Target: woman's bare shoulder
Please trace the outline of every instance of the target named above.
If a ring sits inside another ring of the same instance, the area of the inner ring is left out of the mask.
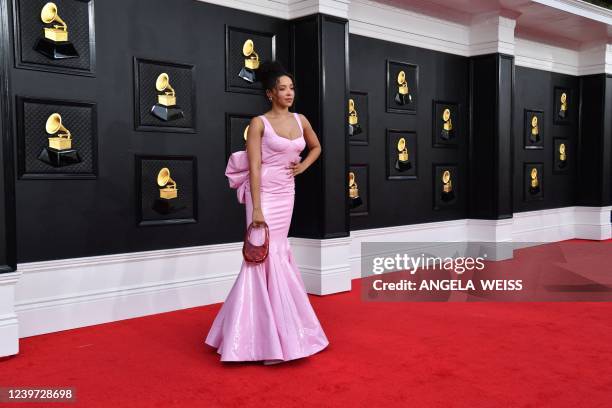
[[[255,129],[263,128],[263,121],[261,117],[257,116],[255,116],[250,120],[249,127],[251,127],[251,126]]]

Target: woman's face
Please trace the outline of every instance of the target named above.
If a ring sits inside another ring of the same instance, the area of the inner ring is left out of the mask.
[[[272,103],[288,108],[292,106],[294,99],[295,94],[293,82],[290,77],[286,76],[282,76],[277,79],[276,87],[271,91],[267,90],[268,97],[272,97]]]

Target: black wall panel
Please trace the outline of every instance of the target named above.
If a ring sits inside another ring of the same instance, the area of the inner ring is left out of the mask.
[[[269,105],[263,95],[225,91],[225,73],[226,25],[276,34],[276,55],[287,67],[289,60],[289,27],[287,21],[190,0],[95,0],[96,54],[96,71],[94,77],[89,77],[11,68],[13,102],[16,95],[33,97],[93,101],[97,102],[98,178],[91,180],[16,180],[18,262],[55,259],[241,241],[244,233],[244,206],[237,202],[235,190],[230,189],[224,173],[226,164],[226,112],[259,115],[266,111]],[[194,65],[195,92],[197,101],[196,133],[146,132],[134,130],[133,57]],[[135,155],[186,155],[197,156],[198,224],[138,227],[136,218]]]
[[[467,187],[468,143],[467,136],[468,114],[468,62],[467,58],[365,37],[357,35],[350,35],[350,89],[368,92],[369,118],[369,145],[350,145],[350,164],[368,164],[369,178],[369,206],[367,215],[352,215],[350,221],[352,230],[465,218],[467,214]],[[418,100],[415,114],[387,113],[385,109],[386,59],[418,64],[419,68]],[[386,129],[402,129],[416,132],[418,140],[418,178],[386,180]],[[453,125],[462,128],[456,147],[433,147],[432,127],[433,123],[433,100],[459,103],[461,108],[457,116],[453,116]],[[453,176],[453,188],[457,189],[457,202],[450,206],[434,210],[434,173],[432,169],[435,164],[452,164],[457,166],[457,174]],[[344,183],[344,191],[348,196],[348,176]],[[367,185],[365,180],[359,183],[360,188]]]
[[[15,214],[14,177],[13,141],[9,118],[11,113],[9,80],[10,76],[10,55],[8,51],[11,46],[9,38],[9,15],[6,1],[1,1],[0,6],[0,133],[0,273],[13,271],[16,267]]]
[[[576,186],[587,180],[576,180],[578,164],[578,144],[579,81],[578,77],[523,67],[515,67],[514,134],[514,212],[555,208],[575,205]],[[539,124],[544,129],[543,141],[544,149],[524,149],[524,109],[543,110],[544,122]],[[523,170],[523,163],[543,163],[543,199],[526,201],[523,192],[525,188],[525,181]],[[573,99],[569,104],[568,124],[555,124],[555,87],[570,88]],[[553,172],[554,150],[554,141],[557,137],[566,140],[568,148],[568,170],[562,173]],[[601,119],[602,99],[590,102],[593,106],[590,114],[595,122],[589,120],[589,123],[602,125]],[[600,95],[603,97],[603,81]],[[583,115],[587,112],[583,109]]]

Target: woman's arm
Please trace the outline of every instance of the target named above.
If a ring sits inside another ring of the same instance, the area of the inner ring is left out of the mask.
[[[263,220],[263,215],[261,211],[260,191],[261,173],[261,141],[263,130],[263,124],[260,118],[251,118],[247,135],[246,149],[249,161],[249,176],[251,196],[253,205],[253,215],[252,220],[256,226]]]
[[[308,147],[309,151],[306,157],[300,162],[290,167],[292,171],[290,171],[294,176],[303,172],[313,163],[315,162],[320,155],[322,151],[320,143],[316,134],[307,118],[303,115],[299,114],[304,134],[304,138]]]

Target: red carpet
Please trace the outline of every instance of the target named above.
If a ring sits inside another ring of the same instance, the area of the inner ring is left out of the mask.
[[[330,341],[330,346],[322,352],[302,360],[270,366],[253,363],[220,363],[216,351],[202,343],[220,304],[21,339],[21,354],[0,360],[0,386],[71,386],[76,388],[77,403],[5,404],[9,406],[155,407],[296,406],[336,407],[341,406],[374,407],[384,406],[443,407],[612,407],[612,302],[512,303],[449,303],[365,302],[360,299],[359,280],[353,280],[353,292],[310,298]],[[600,243],[612,249],[612,241]],[[608,263],[598,267],[610,268]]]

